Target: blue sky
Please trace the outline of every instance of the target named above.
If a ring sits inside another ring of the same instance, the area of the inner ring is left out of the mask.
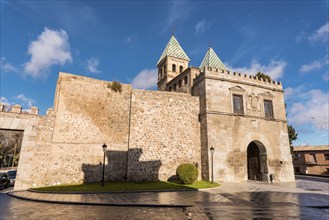
[[[175,36],[191,60],[190,66],[199,66],[210,44],[229,70],[250,74],[254,74],[259,71],[265,72],[283,83],[289,123],[293,125],[299,134],[295,145],[313,145],[328,144],[328,37],[329,33],[328,12],[328,1],[147,1],[1,1],[1,73],[0,90],[1,102],[8,105],[21,104],[25,110],[37,105],[42,115],[53,104],[55,85],[60,71],[111,81],[116,80],[126,83],[132,83],[135,88],[148,89],[156,89],[156,64],[173,31]]]

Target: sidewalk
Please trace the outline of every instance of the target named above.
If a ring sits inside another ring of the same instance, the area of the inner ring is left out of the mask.
[[[43,193],[27,191],[14,191],[7,194],[13,197],[33,201],[64,204],[97,205],[120,206],[138,206],[161,207],[188,207],[202,203],[206,204],[217,203],[228,205],[241,204],[249,205],[254,204],[287,205],[311,207],[325,207],[329,208],[329,183],[316,183],[303,180],[296,180],[296,182],[290,183],[269,183],[255,182],[233,183],[223,183],[221,188],[196,191],[160,192],[136,192],[114,193],[67,193],[63,194],[57,193]]]

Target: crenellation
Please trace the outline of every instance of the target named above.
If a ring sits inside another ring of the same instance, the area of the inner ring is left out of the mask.
[[[11,112],[16,113],[21,113],[22,111],[22,107],[20,105],[16,104],[12,106]]]

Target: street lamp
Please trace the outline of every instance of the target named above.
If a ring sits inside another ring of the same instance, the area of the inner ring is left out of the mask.
[[[213,183],[214,179],[214,175],[213,170],[214,172],[213,165],[213,161],[214,147],[212,146],[210,147],[211,157],[211,165],[212,169],[211,172],[212,180],[211,178],[211,183]]]
[[[103,165],[102,180],[102,188],[104,186],[104,182],[105,170],[105,153],[107,150],[107,145],[104,143],[102,146],[102,147],[104,154],[103,161]]]

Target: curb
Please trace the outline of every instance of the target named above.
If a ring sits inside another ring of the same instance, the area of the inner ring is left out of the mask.
[[[191,207],[195,205],[196,204],[174,205],[176,204],[127,204],[107,203],[99,203],[83,202],[55,201],[50,200],[34,199],[26,197],[15,195],[14,192],[10,192],[6,194],[11,197],[28,201],[39,202],[56,204],[60,204],[79,205],[84,205],[103,206],[120,206],[139,207],[158,207],[177,208],[182,208]]]
[[[125,193],[138,193],[157,192],[180,192],[193,191],[206,190],[204,189],[175,189],[169,190],[171,189],[165,190],[143,190],[127,191],[121,190],[123,191],[111,191],[105,192],[81,191],[41,191],[33,189],[27,189],[27,191],[35,193],[39,193],[56,194],[106,194]],[[208,190],[212,189],[216,189],[214,188],[207,188]]]

